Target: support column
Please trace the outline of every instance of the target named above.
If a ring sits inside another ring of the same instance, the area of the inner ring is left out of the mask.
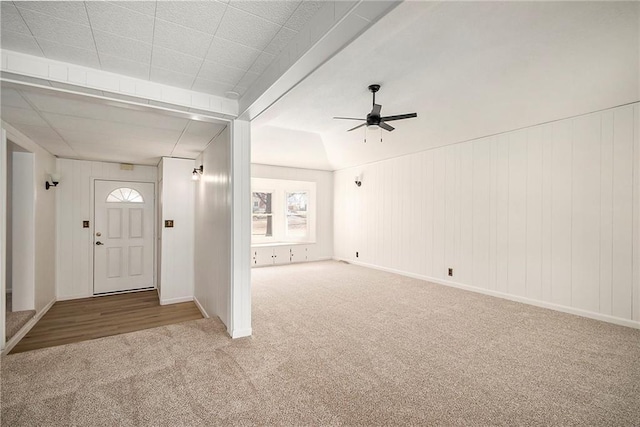
[[[231,295],[230,306],[231,320],[228,331],[233,339],[252,335],[251,320],[251,269],[250,256],[251,234],[251,198],[250,149],[250,122],[243,120],[233,120],[231,124],[231,154],[232,224]]]

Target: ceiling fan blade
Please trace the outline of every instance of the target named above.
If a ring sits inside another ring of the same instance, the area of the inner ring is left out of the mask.
[[[379,104],[374,104],[371,113],[373,115],[379,115],[381,111],[381,105]]]
[[[381,121],[388,121],[399,120],[417,117],[417,113],[408,113],[410,114],[394,115],[395,116],[380,117]]]
[[[356,120],[361,121],[366,119],[360,118],[342,117],[333,117],[333,119],[348,120]]]
[[[348,132],[357,129],[366,125],[366,121],[365,123],[363,123],[355,127],[348,130]]]
[[[390,132],[394,130],[395,128],[391,126],[386,123],[381,121],[379,124],[379,125],[381,128],[386,130]]]

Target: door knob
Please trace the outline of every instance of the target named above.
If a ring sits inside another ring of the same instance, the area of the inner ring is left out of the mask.
[[[96,245],[103,245],[103,243],[99,241],[98,242],[97,240]]]

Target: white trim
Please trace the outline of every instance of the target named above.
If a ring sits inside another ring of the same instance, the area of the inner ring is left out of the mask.
[[[7,133],[4,127],[0,130],[0,171],[3,171],[0,174],[0,208],[0,348],[5,348],[6,316],[5,309],[6,311],[6,220],[7,208],[6,204],[7,178]]]
[[[252,335],[252,328],[248,328],[244,329],[238,329],[230,331],[229,332],[230,336],[234,339],[239,338],[248,337]]]
[[[157,224],[159,209],[159,182],[142,179],[132,179],[128,180],[113,178],[104,178],[93,176],[89,177],[91,187],[89,195],[90,199],[89,213],[90,217],[90,223],[91,255],[89,258],[89,270],[91,273],[91,280],[88,286],[89,297],[94,296],[101,296],[119,293],[134,292],[152,289],[158,289],[158,280],[157,276],[158,270],[158,224]],[[153,210],[153,270],[152,287],[104,293],[95,294],[95,245],[92,243],[95,235],[95,185],[98,180],[102,181],[119,182],[125,183],[129,182],[142,183],[148,183],[154,186],[153,195],[154,193]],[[56,294],[58,290],[56,285]]]
[[[209,314],[206,311],[197,298],[194,295],[193,300],[193,301],[205,319],[206,318],[210,318]]]
[[[251,334],[251,216],[249,215],[252,211],[251,198],[251,177],[250,173],[251,139],[251,131],[250,122],[242,120],[233,120],[230,126],[231,134],[231,148],[230,152],[231,170],[231,181],[230,185],[231,197],[231,271],[230,296],[228,312],[229,320],[227,326],[230,335],[234,338],[244,336],[245,333]]]
[[[166,299],[160,299],[160,305],[167,305],[185,302],[195,301],[193,296],[188,296],[186,297],[182,297]]]
[[[15,346],[37,323],[49,310],[58,300],[54,298],[38,313],[25,324],[6,344],[5,348],[2,351],[2,356],[6,356]]]
[[[12,74],[8,77],[3,77],[1,80],[31,86],[38,86],[61,92],[76,93],[103,99],[116,99],[120,102],[148,105],[148,100],[163,104],[167,104],[211,112],[213,117],[229,119],[238,115],[239,105],[238,101],[219,96],[175,87],[73,64],[3,49],[1,53],[2,59],[2,71]],[[41,85],[36,85],[23,81],[22,76],[40,79]],[[72,86],[75,90],[61,89],[51,82],[57,82]],[[122,98],[122,96],[134,98],[140,102],[131,102]],[[110,94],[121,95],[116,98]]]
[[[632,328],[636,329],[640,329],[640,322],[592,312],[571,307],[531,299],[524,297],[516,296],[496,291],[471,286],[445,280],[384,267],[337,257],[333,257],[333,260],[346,262],[351,264],[374,269],[430,282],[456,288],[500,298],[557,311],[597,320]]]

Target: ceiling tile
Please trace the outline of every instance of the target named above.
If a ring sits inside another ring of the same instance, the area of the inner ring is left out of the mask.
[[[22,124],[17,124],[16,127],[23,133],[33,140],[38,142],[39,144],[41,140],[56,140],[61,141],[60,136],[56,132],[56,131],[49,126],[34,126]]]
[[[204,137],[208,141],[214,137],[222,130],[225,128],[225,125],[215,123],[193,120],[191,120],[187,129],[184,135],[188,135]]]
[[[21,124],[44,127],[49,125],[31,108],[27,109],[7,106],[2,103],[2,119],[13,125]]]
[[[264,52],[263,52],[254,63],[249,70],[250,72],[258,74],[262,74],[273,61],[275,57],[274,55]]]
[[[195,91],[221,96],[224,96],[224,93],[233,89],[234,85],[212,81],[198,77],[194,82],[192,89]]]
[[[4,109],[5,106],[10,107],[15,107],[19,108],[30,109],[31,107],[25,100],[18,91],[8,88],[3,87],[0,93],[1,104]]]
[[[286,27],[292,29],[296,31],[301,31],[302,29],[326,2],[320,1],[303,1],[284,25]]]
[[[156,1],[112,1],[110,2],[120,7],[126,8],[147,15],[154,16],[156,9]]]
[[[279,25],[284,25],[301,3],[300,0],[274,1],[257,1],[235,0],[231,0],[229,6],[240,9],[244,11],[263,18]]]
[[[96,68],[100,68],[100,65],[97,54],[95,50],[86,50],[58,43],[43,39],[37,39],[38,43],[42,49],[46,57],[52,59],[68,62],[75,64]]]
[[[34,37],[29,34],[17,33],[18,32],[6,31],[3,27],[0,39],[2,49],[12,50],[36,56],[43,56],[43,53]]]
[[[154,20],[152,16],[142,14],[126,8],[121,7],[113,3],[98,1],[85,2],[91,25],[94,30],[99,30],[148,43],[152,43],[153,35]]]
[[[238,83],[245,73],[245,71],[235,68],[225,66],[214,62],[204,61],[203,65],[198,76],[209,80],[234,85]]]
[[[98,134],[109,135],[120,137],[126,136],[134,139],[144,139],[155,140],[159,143],[172,140],[177,141],[182,132],[180,131],[136,125],[125,123],[68,116],[52,113],[43,113],[44,117],[54,128],[62,133],[66,131],[93,132]]]
[[[237,86],[247,88],[251,86],[259,76],[258,74],[254,73],[247,72],[241,79],[237,84]]]
[[[278,32],[280,26],[268,21],[243,11],[233,8],[228,8],[216,35],[222,38],[233,41],[258,50],[263,50]]]
[[[154,82],[168,85],[181,88],[188,89],[190,90],[195,78],[193,75],[189,75],[176,72],[159,68],[152,67],[151,71],[150,80]]]
[[[154,34],[154,46],[156,45],[182,52],[186,54],[200,58],[204,58],[214,36],[185,27],[164,20],[156,19]]]
[[[285,48],[298,33],[288,28],[282,27],[274,38],[265,49],[265,52],[273,54],[277,54]]]
[[[189,75],[196,76],[200,70],[203,60],[192,56],[186,55],[180,52],[154,45],[152,61],[152,66]]]
[[[107,106],[90,103],[76,99],[72,99],[62,98],[53,94],[49,95],[41,93],[31,92],[24,92],[24,96],[41,112],[53,112],[66,115],[73,115],[81,117],[100,117],[106,114],[107,110]]]
[[[224,3],[210,1],[206,2],[202,1],[161,1],[157,3],[156,18],[162,19],[168,21],[213,35],[218,28],[227,7]]]
[[[25,34],[31,35],[31,33],[23,19],[14,5],[10,2],[6,1],[2,1],[0,10],[2,35],[4,38],[4,34],[7,30]]]
[[[100,54],[100,62],[104,71],[108,71],[146,80],[149,78],[150,65],[146,63],[137,62],[110,55]]]
[[[85,9],[84,2],[76,1],[18,1],[13,3],[19,8],[23,10],[26,9],[38,12],[60,19],[87,26],[89,25],[87,14]]]
[[[150,63],[151,59],[151,44],[146,43],[136,40],[125,38],[112,34],[94,30],[94,38],[100,57],[104,54],[115,56],[141,63]]]
[[[82,25],[62,20],[30,10],[22,9],[21,13],[30,30],[36,38],[41,39],[54,40],[58,43],[88,50],[95,49],[91,29],[87,26]]]
[[[206,59],[210,61],[219,63],[244,70],[248,70],[262,52],[237,43],[216,37],[213,40]]]

